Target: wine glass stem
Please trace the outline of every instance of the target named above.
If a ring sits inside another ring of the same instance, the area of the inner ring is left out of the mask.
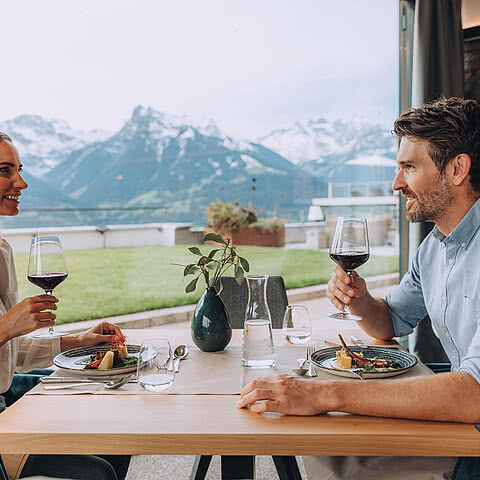
[[[49,326],[48,333],[50,334],[54,334],[55,332],[54,333],[54,328],[53,326]],[[50,295],[50,296],[52,295],[52,291],[51,290],[49,291],[45,291],[46,295]]]

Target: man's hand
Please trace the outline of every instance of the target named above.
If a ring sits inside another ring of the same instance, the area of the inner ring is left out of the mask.
[[[349,275],[339,266],[336,266],[333,271],[332,277],[328,283],[328,286],[326,294],[333,305],[339,310],[343,310],[343,304],[351,305],[353,307],[367,296],[366,281],[355,272]]]
[[[121,343],[125,341],[125,337],[117,325],[106,322],[101,322],[87,331],[77,334],[61,337],[61,351],[63,351],[82,346],[90,346],[105,343],[114,343],[119,342]]]
[[[322,382],[309,381],[282,374],[270,377],[257,378],[242,389],[240,399],[237,404],[238,408],[250,406],[250,410],[256,413],[269,412],[276,412],[293,415],[314,415],[330,411],[330,395],[322,390]]]
[[[4,336],[6,341],[32,332],[40,328],[54,326],[56,315],[48,310],[56,310],[58,299],[51,295],[42,294],[38,296],[26,298],[7,311],[0,319],[1,330],[6,333]]]

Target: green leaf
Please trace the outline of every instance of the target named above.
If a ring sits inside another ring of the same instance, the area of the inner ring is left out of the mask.
[[[186,286],[185,291],[186,293],[190,293],[194,291],[195,291],[198,279],[199,279],[199,276],[194,279]]]
[[[189,247],[188,250],[192,253],[196,255],[202,256],[203,255],[198,247]]]
[[[190,264],[186,266],[184,270],[184,276],[194,274],[200,269],[194,264]]]
[[[214,249],[210,251],[208,256],[210,257],[208,258],[214,258],[215,254],[219,251],[224,250],[222,249]]]
[[[223,237],[217,234],[213,233],[209,233],[204,237],[203,241],[211,241],[222,244],[227,245],[227,243],[223,238]]]
[[[244,279],[244,271],[239,265],[235,266],[235,278],[238,285],[241,285]]]
[[[238,257],[240,261],[242,268],[247,272],[249,272],[249,263],[246,259],[242,257]]]

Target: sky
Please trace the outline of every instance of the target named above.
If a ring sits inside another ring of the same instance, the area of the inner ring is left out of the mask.
[[[75,129],[102,129],[114,132],[130,117],[134,107],[139,104],[177,115],[188,115],[198,123],[213,119],[222,130],[237,137],[251,138],[313,118],[369,118],[390,126],[398,111],[398,0],[215,0],[11,0],[2,4],[0,36],[2,58],[0,122],[25,113],[66,120]]]

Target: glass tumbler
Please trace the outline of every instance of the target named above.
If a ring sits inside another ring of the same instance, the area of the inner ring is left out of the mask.
[[[311,324],[309,312],[307,307],[302,305],[287,305],[283,321],[282,332],[287,342],[294,344],[306,344],[311,337],[312,330],[311,329]]]
[[[148,339],[142,343],[138,358],[137,371],[137,382],[143,389],[153,392],[161,392],[166,390],[172,386],[175,378],[175,373],[172,365],[173,353],[169,341],[165,339]]]

